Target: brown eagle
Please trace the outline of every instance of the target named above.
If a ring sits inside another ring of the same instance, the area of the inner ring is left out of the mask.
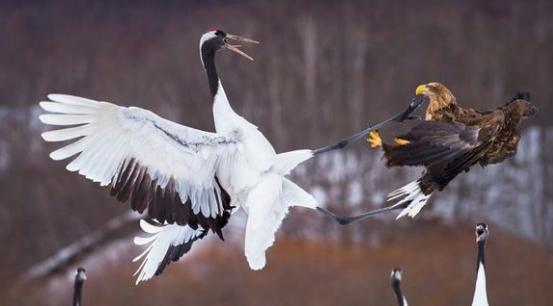
[[[494,110],[488,111],[480,111],[459,106],[455,97],[447,87],[440,83],[433,82],[416,87],[416,95],[425,97],[429,101],[424,120],[415,125],[408,133],[395,138],[393,143],[384,143],[376,131],[371,133],[368,140],[373,148],[382,147],[387,166],[424,166],[426,169],[420,178],[389,194],[388,201],[398,201],[395,205],[364,214],[368,216],[378,212],[399,209],[403,209],[398,218],[407,215],[413,217],[422,209],[433,192],[442,190],[460,173],[469,171],[471,167],[478,164],[483,167],[489,164],[499,163],[515,154],[521,135],[521,122],[537,113],[537,108],[529,102],[529,93],[518,93],[506,104]]]

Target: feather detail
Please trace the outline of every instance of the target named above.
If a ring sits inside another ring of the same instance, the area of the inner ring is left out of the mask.
[[[175,224],[155,225],[144,220],[140,220],[140,226],[143,231],[152,236],[146,237],[135,237],[134,242],[138,246],[148,245],[142,253],[133,259],[133,262],[143,260],[135,273],[137,275],[136,284],[142,281],[146,281],[161,273],[165,267],[172,261],[178,260],[182,255],[190,250],[192,243],[197,240],[202,238],[206,234],[206,230],[200,227],[197,229],[193,229],[188,226],[180,226]],[[174,250],[181,250],[183,253],[175,253]]]

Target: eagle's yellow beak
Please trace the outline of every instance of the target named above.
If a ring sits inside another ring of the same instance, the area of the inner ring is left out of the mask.
[[[423,84],[424,85],[419,85],[416,89],[416,95],[420,95],[427,91],[428,91],[428,87],[427,86]]]

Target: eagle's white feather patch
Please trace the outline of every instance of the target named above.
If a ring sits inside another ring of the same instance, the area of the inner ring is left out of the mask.
[[[410,204],[400,212],[400,213],[396,218],[396,220],[405,216],[408,216],[414,218],[421,210],[426,204],[431,195],[425,195],[421,189],[418,180],[406,185],[390,193],[387,200],[390,201],[398,199],[402,199],[393,206],[398,206],[404,203],[410,202]]]

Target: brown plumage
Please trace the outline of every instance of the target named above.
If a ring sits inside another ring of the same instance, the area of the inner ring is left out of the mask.
[[[529,102],[529,94],[519,93],[508,103],[492,111],[480,111],[459,106],[455,97],[442,83],[430,83],[417,87],[416,94],[425,96],[429,101],[424,120],[412,128],[407,134],[398,136],[393,144],[383,143],[377,132],[370,135],[369,141],[374,148],[382,145],[387,166],[423,166],[427,168],[420,179],[389,194],[389,200],[399,200],[393,209],[404,209],[398,217],[406,215],[415,216],[425,204],[432,192],[442,190],[459,174],[477,164],[484,166],[502,161],[515,155],[520,136],[522,121],[536,113],[536,107]]]

